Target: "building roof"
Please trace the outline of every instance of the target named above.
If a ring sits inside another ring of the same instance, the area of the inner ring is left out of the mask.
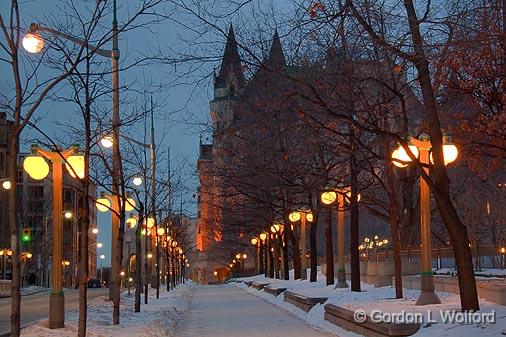
[[[242,69],[241,60],[238,50],[238,47],[234,31],[232,25],[230,25],[224,52],[218,76],[215,79],[215,87],[225,87],[231,82],[236,82],[235,84],[240,87],[243,87],[244,83],[244,77]]]

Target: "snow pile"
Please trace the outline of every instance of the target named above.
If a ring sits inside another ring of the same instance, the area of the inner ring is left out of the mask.
[[[307,280],[278,280],[266,278],[262,275],[243,279],[245,281],[251,281],[261,283],[267,283],[274,288],[285,288],[295,293],[310,297],[328,297],[328,303],[354,310],[363,310],[369,315],[374,311],[384,313],[417,313],[423,320],[422,328],[413,336],[438,336],[457,337],[478,335],[484,337],[506,335],[506,307],[483,300],[480,301],[481,313],[493,313],[495,323],[460,322],[462,323],[443,322],[445,313],[460,312],[460,298],[456,294],[437,292],[442,304],[425,306],[416,306],[415,303],[421,291],[404,289],[404,299],[395,299],[395,288],[391,286],[376,288],[368,284],[362,284],[362,292],[352,292],[348,289],[334,289],[333,285],[325,286],[325,276],[318,274],[318,282],[311,283]],[[300,309],[288,303],[283,301],[283,294],[275,297],[265,292],[250,288],[243,284],[237,284],[250,293],[263,298],[272,303],[283,308],[308,322],[310,324],[341,336],[358,336],[342,329],[324,320],[324,306],[318,304],[307,313]]]
[[[160,289],[160,299],[155,299],[155,290],[150,287],[148,304],[144,305],[144,294],[141,298],[141,312],[134,313],[134,296],[133,291],[129,297],[126,292],[122,292],[119,325],[112,325],[112,302],[107,300],[107,296],[96,298],[88,302],[87,336],[175,336],[177,324],[182,315],[187,311],[196,286],[190,281],[184,285],[180,285],[172,291],[168,292],[164,289]],[[66,323],[64,329],[50,330],[47,326],[47,320],[40,321],[36,324],[23,329],[21,335],[25,337],[54,337],[73,336],[77,335],[77,328],[79,315],[78,311],[66,313]]]

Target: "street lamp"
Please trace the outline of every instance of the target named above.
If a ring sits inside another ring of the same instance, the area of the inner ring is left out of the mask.
[[[105,283],[104,282],[103,277],[103,260],[105,259],[105,255],[102,254],[99,256],[100,260],[100,272],[101,284]]]
[[[105,148],[110,148],[112,147],[114,143],[113,138],[111,135],[105,135],[100,141],[101,145]]]
[[[119,190],[120,158],[119,135],[120,124],[119,103],[119,67],[118,62],[120,54],[119,49],[119,36],[116,0],[113,0],[112,41],[112,50],[106,50],[90,45],[88,41],[76,38],[59,31],[33,23],[31,24],[29,33],[24,36],[22,43],[24,48],[31,53],[37,53],[41,51],[44,45],[44,39],[36,32],[45,32],[70,41],[78,45],[86,47],[90,50],[97,54],[111,59],[112,63],[112,138],[111,136],[113,150],[112,189],[113,194],[118,194]],[[120,300],[119,287],[117,287],[117,276],[113,272],[111,282],[114,293],[114,302],[113,324],[119,324],[119,302]],[[115,243],[119,235],[119,214],[113,214],[112,231],[112,239],[113,243],[112,248],[118,250]],[[59,317],[57,322],[49,316],[49,328],[60,328],[64,326],[64,319],[60,319],[63,313],[58,312]],[[114,272],[118,272],[116,253],[112,258],[112,268]]]
[[[344,219],[345,215],[345,206],[344,208],[345,199],[349,202],[351,195],[351,188],[347,187],[340,183],[337,188],[330,188],[322,193],[321,198],[322,203],[330,207],[332,204],[337,203],[337,215],[338,257],[338,274],[336,288],[349,288],[346,280],[345,259],[345,223]],[[361,200],[361,195],[357,193],[357,202]]]
[[[300,220],[301,226],[301,238],[300,242],[301,262],[301,279],[307,279],[307,271],[306,248],[306,231],[307,233],[306,224],[308,222],[313,222],[313,215],[310,209],[305,208],[301,208],[294,211],[289,214],[289,220],[294,223]]]
[[[142,183],[143,182],[141,177],[136,176],[136,177],[133,178],[132,183],[136,186],[140,186]]]
[[[12,185],[11,186],[11,182],[9,180],[5,178],[6,179],[0,179],[0,180],[2,183],[2,188],[5,190],[10,190]]]
[[[45,43],[44,44],[44,39],[40,37],[41,36],[35,33],[28,33],[23,37],[22,42],[23,48],[30,53],[35,54],[35,53],[39,53],[43,48]]]
[[[75,146],[68,149],[56,152],[44,150],[32,144],[32,154],[27,156],[23,162],[23,167],[33,180],[43,180],[49,173],[49,166],[45,160],[46,159],[52,162],[53,194],[53,237],[52,290],[50,295],[49,316],[49,328],[60,328],[64,326],[64,295],[62,287],[62,266],[58,261],[62,261],[63,257],[63,223],[62,219],[63,211],[63,162],[72,176],[81,178],[81,174],[84,173],[84,160],[72,158],[81,155],[77,155],[78,148]]]
[[[419,180],[420,190],[420,207],[421,241],[421,293],[415,305],[437,304],[441,303],[434,290],[434,275],[432,270],[431,247],[430,212],[430,192],[428,184],[421,175]],[[411,137],[408,138],[408,147],[413,157],[418,158],[424,172],[428,177],[429,173],[429,165],[432,160],[431,151],[432,145],[428,134],[422,133],[418,139]],[[444,165],[447,165],[456,160],[458,154],[458,150],[455,145],[451,143],[451,138],[446,132],[443,136],[443,153]],[[403,168],[407,166],[412,160],[410,156],[406,153],[404,146],[400,145],[392,152],[391,157],[395,166]]]

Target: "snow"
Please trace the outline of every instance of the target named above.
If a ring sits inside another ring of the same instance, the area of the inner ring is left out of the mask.
[[[198,288],[192,301],[188,314],[184,319],[179,337],[287,337],[337,337],[333,333],[328,333],[317,327],[312,327],[290,313],[246,292],[232,284],[225,285],[202,286]]]
[[[506,276],[506,269],[500,269],[494,268],[486,269],[482,268],[484,269],[474,271],[477,278],[477,279],[492,278],[500,278],[504,279]],[[440,269],[434,269],[434,273],[437,275],[453,275],[451,276],[457,275],[457,272],[455,268],[442,268]]]
[[[442,322],[440,310],[454,312],[460,312],[460,300],[458,295],[438,292],[442,305],[416,306],[415,303],[420,291],[404,289],[404,299],[395,299],[395,288],[391,286],[376,288],[368,284],[362,284],[362,292],[352,292],[348,289],[334,289],[333,285],[325,286],[325,276],[319,273],[317,282],[311,283],[307,280],[278,280],[266,278],[262,275],[241,279],[260,283],[268,283],[273,288],[285,288],[298,294],[310,297],[328,297],[326,304],[330,303],[353,310],[364,310],[369,316],[374,309],[382,313],[398,313],[402,312],[419,313],[423,319],[422,327],[414,336],[422,337],[429,336],[442,336],[451,337],[472,336],[478,334],[482,337],[488,337],[506,335],[506,307],[480,299],[481,314],[495,312],[495,324],[463,324]],[[276,297],[263,291],[259,291],[240,283],[236,284],[250,293],[260,297],[292,313],[305,320],[310,324],[331,332],[336,333],[340,336],[358,336],[342,329],[324,320],[324,310],[323,305],[316,305],[307,313],[291,304],[283,301],[283,294]],[[437,322],[427,324],[429,318]]]
[[[148,305],[144,304],[143,293],[141,300],[141,312],[134,313],[134,298],[133,291],[130,296],[125,292],[121,292],[120,325],[112,325],[112,302],[108,301],[106,296],[96,298],[88,302],[87,336],[174,336],[178,322],[183,314],[188,309],[189,303],[196,287],[191,281],[180,285],[172,291],[168,292],[164,289],[160,289],[160,299],[155,299],[155,290],[150,287]],[[47,320],[43,320],[22,330],[22,337],[60,337],[77,335],[77,324],[79,315],[78,311],[66,312],[66,323],[63,329],[50,330],[47,326]]]

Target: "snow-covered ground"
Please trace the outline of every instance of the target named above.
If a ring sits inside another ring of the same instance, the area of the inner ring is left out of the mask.
[[[312,328],[302,320],[279,308],[230,284],[225,285],[202,286],[198,288],[191,303],[190,308],[181,325],[180,337],[338,337],[334,334],[326,332],[317,327]]]
[[[88,304],[87,336],[143,336],[175,336],[178,322],[187,309],[196,287],[191,281],[183,285],[179,285],[174,291],[168,292],[164,289],[160,289],[160,299],[155,299],[155,290],[150,288],[148,304],[144,304],[142,296],[141,312],[134,313],[134,294],[128,296],[126,292],[122,292],[120,325],[112,325],[112,302],[108,301],[106,296],[93,299]],[[77,336],[78,311],[66,312],[66,323],[64,329],[50,330],[47,326],[47,320],[43,320],[22,330],[22,337],[52,337]]]
[[[328,297],[328,301],[324,304],[330,303],[353,310],[364,310],[369,316],[373,310],[384,314],[408,312],[415,313],[421,317],[425,323],[430,319],[437,322],[431,324],[423,324],[421,329],[413,336],[445,336],[452,337],[473,336],[488,337],[506,335],[506,307],[482,300],[480,301],[481,313],[493,313],[495,324],[471,324],[443,323],[440,311],[460,311],[460,302],[458,294],[438,293],[442,304],[426,306],[414,306],[420,291],[404,289],[404,299],[395,299],[395,290],[392,286],[377,288],[367,284],[362,284],[362,293],[352,292],[348,289],[334,289],[333,285],[325,286],[325,277],[318,273],[318,282],[311,283],[306,280],[289,281],[268,279],[262,276],[258,276],[242,279],[246,281],[252,281],[260,283],[268,283],[274,288],[285,288],[296,293],[310,297]],[[357,336],[356,334],[346,331],[324,320],[324,306],[318,304],[307,313],[296,307],[284,301],[282,295],[276,297],[263,291],[248,287],[244,284],[236,284],[250,293],[263,298],[270,302],[287,310],[305,320],[312,325],[320,327],[327,331],[335,333],[341,336]]]
[[[506,276],[506,269],[501,269],[493,268],[487,269],[483,268],[483,269],[479,271],[475,271],[475,275],[476,275],[478,279],[483,278],[505,278]],[[456,275],[457,273],[456,269],[452,268],[443,268],[439,269],[434,269],[434,273],[438,275]]]

